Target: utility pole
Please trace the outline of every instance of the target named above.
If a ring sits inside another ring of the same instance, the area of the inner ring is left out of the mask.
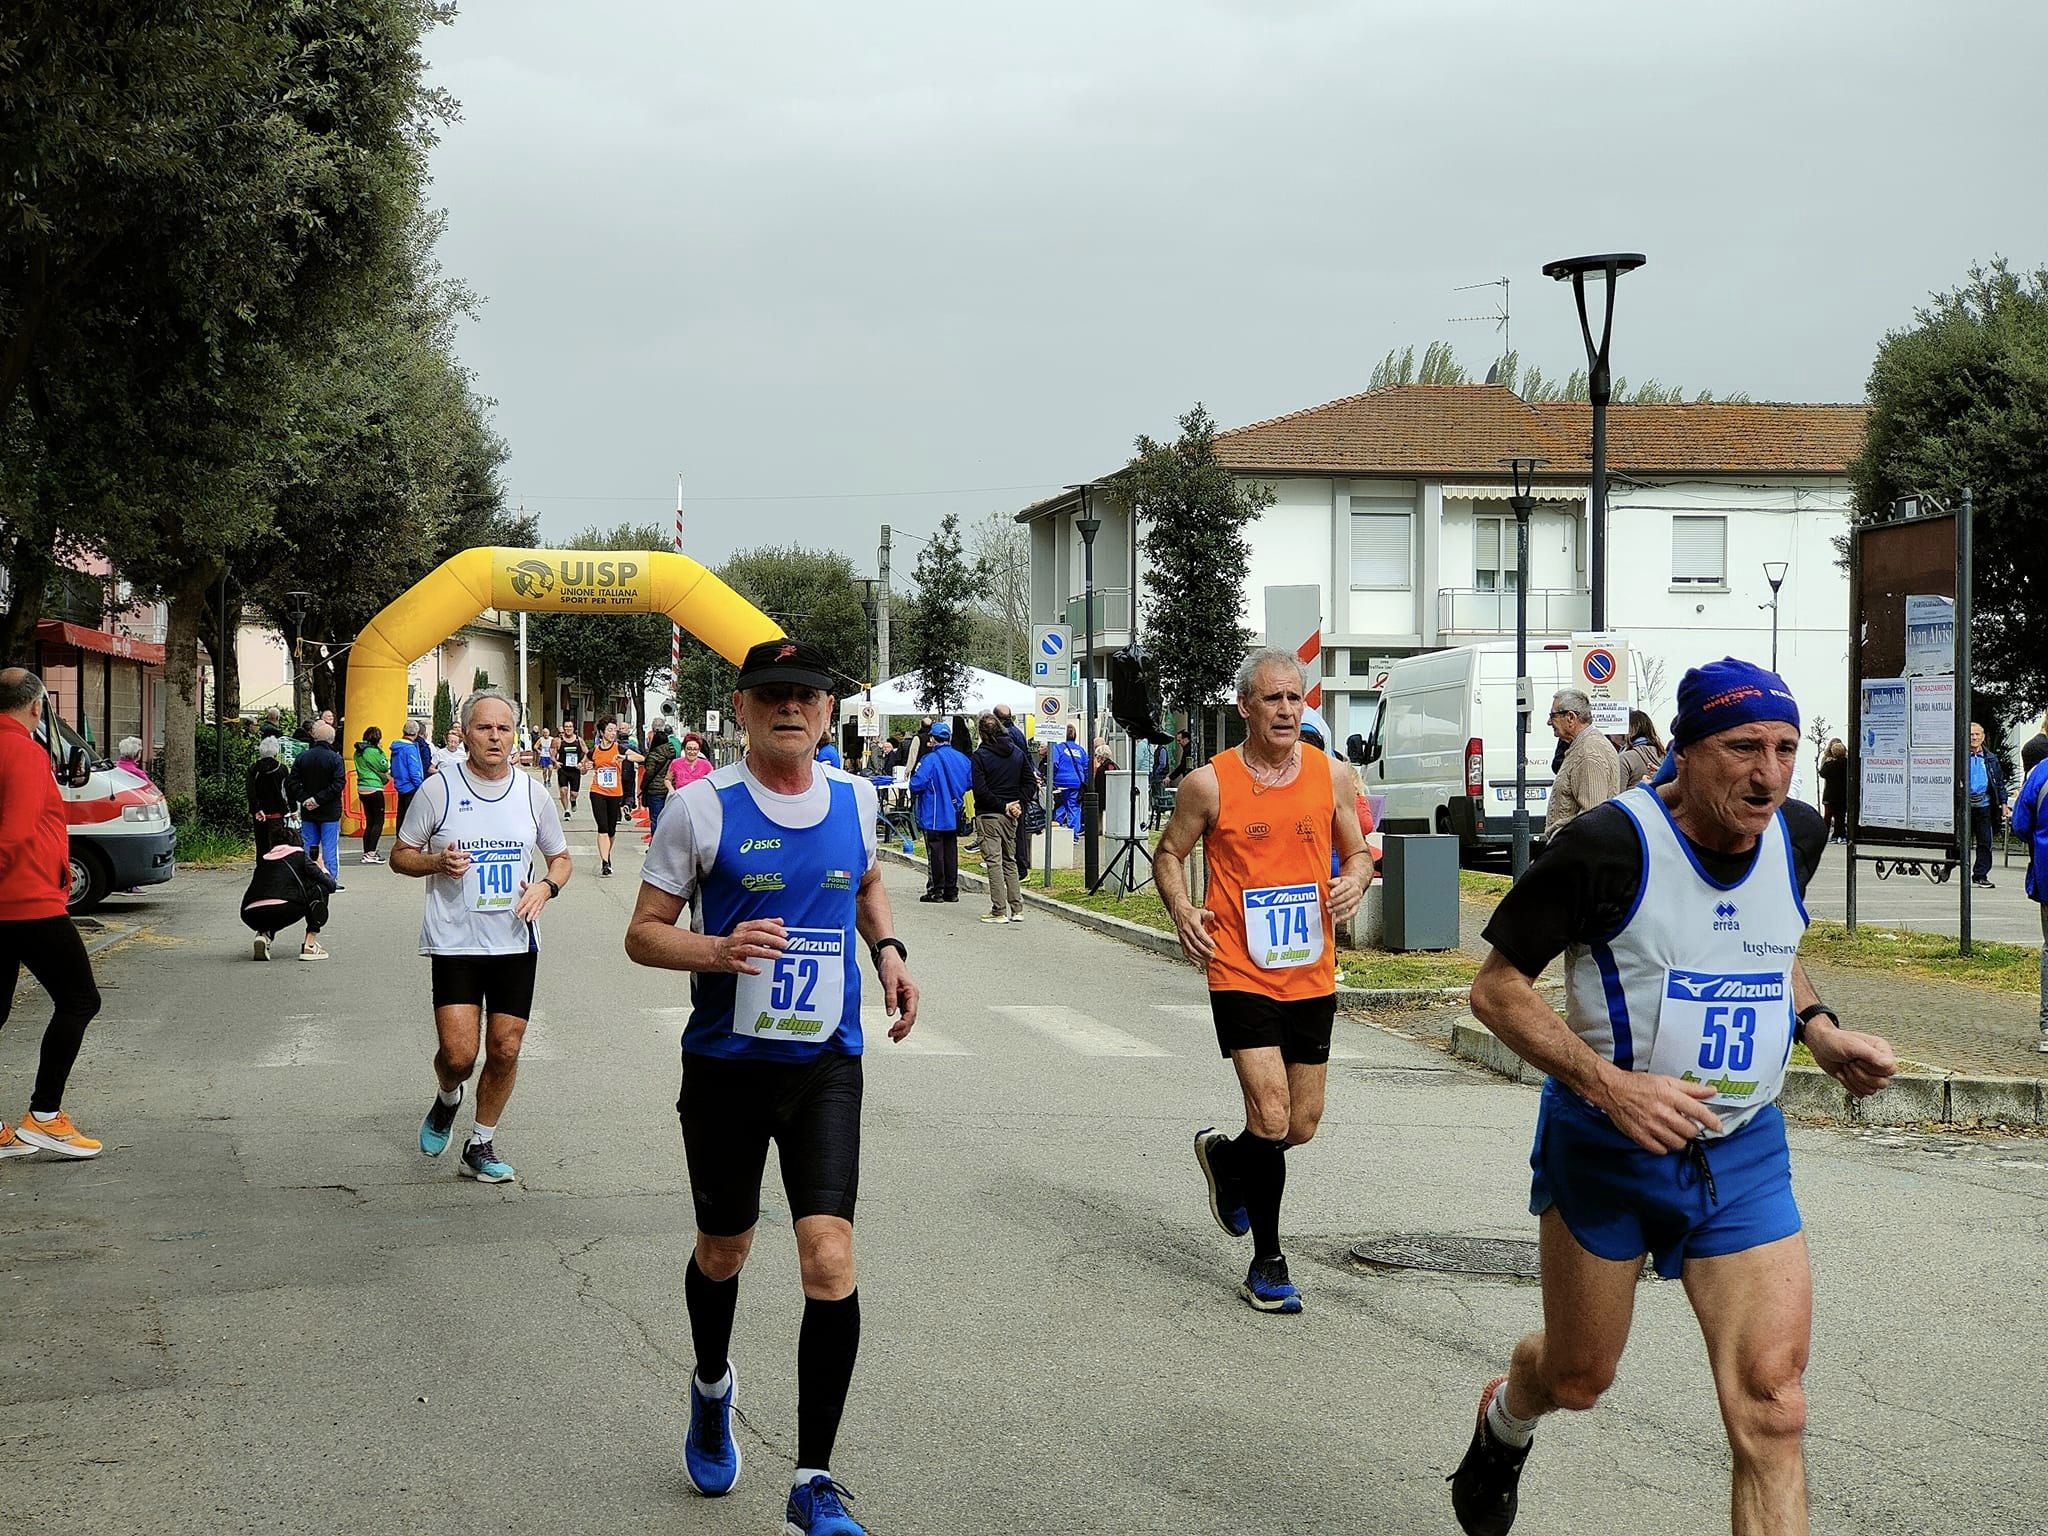
[[[892,532],[889,525],[885,524],[881,528],[879,555],[879,590],[877,596],[877,635],[878,669],[883,681],[890,677],[890,591]]]

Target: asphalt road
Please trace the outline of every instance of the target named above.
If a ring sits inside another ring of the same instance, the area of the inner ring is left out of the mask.
[[[240,877],[186,874],[151,903],[160,927],[101,959],[107,1007],[79,1062],[68,1107],[110,1145],[97,1163],[0,1163],[0,1513],[76,1533],[773,1531],[794,1453],[794,1339],[800,1304],[788,1224],[771,1174],[762,1239],[743,1281],[737,1343],[747,1473],[727,1500],[697,1498],[680,1467],[689,1345],[679,1286],[691,1228],[673,1109],[683,988],[622,958],[636,854],[602,883],[588,857],[547,923],[536,1024],[499,1147],[521,1170],[517,1186],[486,1190],[419,1156],[414,1135],[430,1091],[426,963],[414,954],[421,890],[381,869],[348,869],[325,965],[254,964],[232,911]],[[1308,1311],[1295,1319],[1253,1315],[1232,1293],[1247,1254],[1208,1222],[1188,1145],[1194,1129],[1233,1115],[1194,973],[1050,919],[986,930],[974,907],[908,903],[911,876],[888,875],[928,1009],[910,1043],[871,1050],[859,1240],[866,1339],[836,1464],[872,1532],[1454,1532],[1442,1479],[1463,1450],[1478,1389],[1539,1312],[1529,1283],[1357,1271],[1348,1245],[1376,1231],[1528,1237],[1525,1157],[1535,1097],[1366,1024],[1342,1022],[1323,1136],[1291,1156],[1287,1228]],[[2048,1362],[2041,1273],[2048,1144],[1799,1131],[1793,1148],[1819,1272],[1811,1448],[1817,1531],[1910,1534],[2042,1530],[2048,1489],[2038,1404]],[[1520,1533],[1724,1529],[1727,1461],[1699,1341],[1678,1286],[1646,1284],[1621,1381],[1599,1411],[1546,1424],[1526,1480]],[[42,998],[26,990],[0,1043],[0,1104],[24,1102]]]

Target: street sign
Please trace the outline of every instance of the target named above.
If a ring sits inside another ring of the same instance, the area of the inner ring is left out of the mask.
[[[705,720],[705,735],[716,738],[721,732],[721,720],[720,711],[716,709],[707,709]]]
[[[878,739],[881,733],[881,725],[878,707],[871,702],[864,702],[858,709],[858,734],[864,739]]]
[[[1587,694],[1592,703],[1594,728],[1606,735],[1627,735],[1632,700],[1630,661],[1626,637],[1616,632],[1575,632],[1572,637],[1575,686]]]
[[[1066,725],[1067,701],[1063,692],[1040,689],[1034,714],[1035,741],[1052,742],[1064,739]]]
[[[1032,676],[1034,684],[1042,689],[1052,686],[1055,680],[1068,666],[1071,648],[1071,630],[1065,623],[1035,626],[1032,653]]]

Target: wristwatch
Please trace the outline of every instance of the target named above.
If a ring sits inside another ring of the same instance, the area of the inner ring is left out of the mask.
[[[1803,1043],[1808,1022],[1815,1017],[1825,1015],[1839,1028],[1841,1024],[1839,1017],[1830,1006],[1823,1003],[1817,1003],[1802,1010],[1798,1013],[1794,1031],[1795,1042]]]
[[[542,883],[548,887],[551,893],[551,898],[558,898],[561,894],[561,889],[559,885],[550,878],[544,876]]]
[[[893,948],[907,964],[908,954],[907,948],[900,939],[890,936],[876,941],[871,947],[871,960],[879,973],[880,953],[887,948]]]

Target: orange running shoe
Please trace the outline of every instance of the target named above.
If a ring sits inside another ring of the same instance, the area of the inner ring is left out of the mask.
[[[0,1121],[0,1159],[29,1155],[33,1154],[37,1149],[15,1134],[4,1121]]]
[[[25,1114],[17,1124],[16,1133],[19,1139],[37,1148],[73,1158],[82,1159],[95,1157],[101,1152],[103,1144],[82,1134],[66,1114],[60,1111],[53,1119],[40,1120],[33,1113]]]

